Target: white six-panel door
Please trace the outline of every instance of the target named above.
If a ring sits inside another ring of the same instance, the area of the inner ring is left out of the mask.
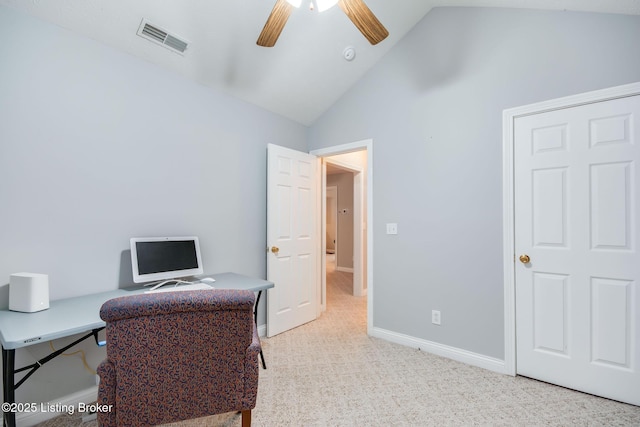
[[[633,96],[516,118],[514,126],[514,173],[516,333],[517,344],[516,361],[518,374],[633,404],[640,405],[640,258],[638,250],[640,231],[638,227],[640,176],[640,96]]]
[[[272,336],[306,323],[315,319],[317,312],[317,254],[318,247],[317,228],[318,224],[317,187],[317,158],[312,155],[275,145],[268,144],[267,208],[267,277],[276,285],[267,293],[267,336]]]

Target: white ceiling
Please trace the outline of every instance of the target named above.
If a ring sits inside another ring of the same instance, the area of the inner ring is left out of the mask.
[[[509,7],[584,11],[640,15],[640,0],[366,0],[367,4],[389,31],[391,35],[378,45],[372,47],[337,6],[320,14],[304,7],[294,10],[275,47],[265,48],[256,45],[256,40],[276,0],[0,0],[0,3],[76,32],[180,74],[188,78],[309,126],[435,6]],[[182,56],[137,36],[136,32],[143,18],[155,25],[190,42],[189,48]],[[349,63],[341,56],[346,46],[356,47],[356,59]]]

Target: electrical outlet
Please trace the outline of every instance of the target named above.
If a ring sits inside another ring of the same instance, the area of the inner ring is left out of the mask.
[[[432,323],[436,325],[441,325],[441,312],[438,310],[432,310]]]

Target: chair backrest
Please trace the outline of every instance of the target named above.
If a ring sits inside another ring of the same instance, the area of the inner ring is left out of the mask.
[[[107,360],[113,365],[116,377],[115,406],[118,425],[160,424],[173,421],[238,410],[245,392],[244,374],[247,349],[252,342],[254,323],[253,317],[254,293],[249,291],[223,290],[183,291],[136,295],[118,298],[105,302],[99,314],[106,323]]]

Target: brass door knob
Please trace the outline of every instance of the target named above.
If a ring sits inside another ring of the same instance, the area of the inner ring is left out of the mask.
[[[275,246],[272,246],[271,248],[271,252],[275,254],[277,254],[279,252],[279,248]]]
[[[519,259],[523,264],[526,264],[530,262],[530,257],[528,255],[524,254],[520,256]]]

